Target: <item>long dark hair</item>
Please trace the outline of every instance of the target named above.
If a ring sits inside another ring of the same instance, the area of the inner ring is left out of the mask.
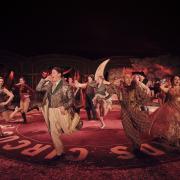
[[[180,76],[179,75],[175,75],[171,77],[170,81],[172,86],[174,86],[174,81],[175,77],[179,77],[180,79]]]

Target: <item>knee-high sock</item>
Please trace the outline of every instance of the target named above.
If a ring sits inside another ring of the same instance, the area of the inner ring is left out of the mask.
[[[25,112],[22,112],[21,114],[23,119],[23,123],[27,123],[26,115]]]

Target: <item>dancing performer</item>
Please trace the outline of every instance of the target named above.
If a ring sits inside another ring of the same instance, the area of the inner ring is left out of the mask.
[[[14,96],[8,89],[4,87],[4,80],[1,76],[0,79],[0,117],[1,115],[3,119],[7,122],[14,117],[14,114],[18,111],[17,107],[13,113],[9,114],[8,109],[9,111],[8,106],[8,104],[13,100]],[[0,128],[0,136],[3,136],[3,133],[1,127]]]
[[[88,82],[86,83],[80,83],[77,81],[75,82],[75,86],[76,88],[80,88],[85,89],[85,107],[88,119],[89,120],[93,120],[91,119],[95,120],[97,119],[96,114],[95,105],[94,107],[93,101],[92,101],[95,95],[95,88],[97,85],[94,79],[94,75],[92,74],[91,73],[88,77]]]
[[[19,79],[19,83],[15,84],[15,85],[19,90],[20,102],[20,106],[18,110],[19,113],[20,111],[23,118],[23,123],[27,123],[26,113],[34,109],[40,110],[39,109],[37,105],[35,106],[31,106],[33,107],[29,108],[30,106],[30,102],[31,102],[30,98],[31,94],[33,94],[35,92],[31,87],[27,85],[25,80],[24,77],[22,77]],[[14,117],[15,115],[15,111],[13,115]],[[16,108],[17,110],[17,107]]]
[[[94,75],[92,74],[91,73],[88,77],[88,81],[86,85],[85,94],[85,107],[88,119],[89,120],[93,120],[91,119],[96,120],[96,118],[97,120],[95,107],[92,100],[93,99],[95,95],[95,91],[96,83],[94,80]]]
[[[86,106],[87,114],[89,118],[91,117],[90,112],[90,108],[96,112],[92,111],[94,115],[97,113],[98,117],[101,122],[101,126],[102,130],[105,126],[104,119],[108,112],[111,108],[112,102],[110,98],[111,95],[108,93],[107,88],[107,84],[104,83],[104,78],[101,76],[98,77],[97,81],[91,81],[93,76],[91,75],[88,77],[90,82],[86,83],[82,83],[76,82],[75,85],[78,88],[86,88]]]
[[[8,110],[7,106],[12,100],[14,96],[9,90],[4,87],[4,80],[1,76],[0,79],[0,114],[3,118],[4,119],[7,121],[10,119],[8,112]],[[0,136],[3,136],[2,130],[0,126]]]
[[[167,102],[166,102],[150,116],[150,120],[152,121],[151,129],[150,130],[150,134],[152,137],[159,138],[166,141],[171,145],[173,145],[179,148],[180,148],[180,80],[179,76],[174,76],[171,80],[171,86],[167,87],[166,83],[160,85],[161,90],[167,94]]]
[[[63,73],[61,69],[57,67],[53,67],[52,71],[51,75],[50,75],[44,79],[41,79],[39,83],[36,88],[37,91],[45,91],[44,100],[43,98],[42,107],[42,111],[50,134],[56,151],[57,156],[56,157],[58,158],[63,156],[64,150],[63,144],[60,138],[61,133],[69,134],[81,128],[82,126],[82,121],[80,121],[80,118],[78,114],[73,112],[73,99],[74,101],[73,93],[71,88],[66,81],[62,78]]]
[[[75,113],[76,111],[79,115],[80,114],[80,110],[83,106],[83,93],[81,88],[77,87],[75,87],[75,82],[77,82],[77,80],[74,80],[74,83],[73,80],[70,76],[70,78],[68,78],[68,82],[70,86],[72,89],[74,96],[74,107]]]
[[[108,91],[107,86],[104,82],[104,78],[102,76],[99,76],[98,80],[97,78],[97,85],[95,89],[95,97],[93,99],[93,104],[95,105],[97,114],[100,120],[102,125],[101,128],[103,129],[105,126],[104,118],[107,114],[112,108],[112,104],[111,95]]]
[[[150,123],[148,119],[149,116],[148,116],[147,112],[141,110],[141,106],[149,99],[148,90],[144,84],[141,81],[137,80],[132,80],[132,76],[130,74],[126,74],[125,76],[124,74],[124,80],[123,84],[117,83],[117,80],[112,87],[117,95],[121,106],[121,117],[123,128],[127,137],[131,140],[132,144],[132,149],[130,149],[134,152],[136,152],[140,150],[140,146],[148,135],[148,132],[150,127]]]
[[[4,87],[4,80],[1,76],[0,79],[0,112],[4,120],[5,119],[7,122],[9,119],[9,115],[7,111],[8,111],[7,105],[11,102],[14,97],[14,96],[9,90]],[[9,99],[6,99],[6,95],[8,98]]]

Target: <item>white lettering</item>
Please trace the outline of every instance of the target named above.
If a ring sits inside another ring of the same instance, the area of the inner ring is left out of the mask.
[[[15,136],[17,135],[13,136],[10,136],[2,138],[0,138],[0,145],[2,143],[9,142],[19,139],[19,136]]]
[[[166,153],[156,148],[151,146],[152,145],[146,144],[142,144],[140,150],[145,153],[149,155],[156,156],[164,155]]]
[[[11,150],[20,149],[24,147],[28,146],[32,143],[28,140],[22,140],[17,142],[21,145],[13,146],[9,144],[4,145],[2,148],[5,150]]]
[[[111,152],[113,152],[115,154],[120,155],[116,158],[121,159],[133,159],[134,157],[135,156],[131,153],[127,151],[128,148],[124,146],[117,146],[112,148],[111,147]]]
[[[33,157],[34,156],[38,155],[39,154],[43,151],[51,147],[50,145],[36,144],[34,147],[25,149],[26,150],[21,151],[21,154]]]
[[[88,154],[88,150],[84,148],[73,148],[69,149],[69,151],[74,152],[79,152],[79,153],[78,157],[73,157],[65,158],[72,161],[80,161],[85,160]]]
[[[49,159],[47,160],[54,158],[56,155],[56,150],[54,148],[53,151],[51,151],[47,156],[46,154],[45,159]]]

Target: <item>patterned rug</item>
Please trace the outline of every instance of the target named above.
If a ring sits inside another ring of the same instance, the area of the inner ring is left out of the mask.
[[[106,126],[104,129],[100,129],[100,121],[87,121],[85,112],[81,111],[81,118],[84,123],[83,129],[70,135],[62,135],[62,140],[64,144],[66,153],[69,154],[73,153],[73,156],[67,157],[66,156],[60,161],[54,161],[52,160],[55,154],[51,139],[49,135],[41,112],[33,111],[27,115],[28,123],[23,125],[21,117],[17,116],[15,121],[8,123],[2,122],[1,126],[7,137],[0,138],[0,147],[1,155],[8,158],[26,162],[60,166],[63,164],[78,164],[78,166],[91,168],[91,166],[99,168],[129,168],[146,167],[180,160],[180,153],[173,147],[166,146],[164,143],[156,141],[143,144],[140,152],[134,154],[129,151],[128,148],[130,144],[124,133],[120,118],[120,114],[118,110],[111,111],[105,120]]]

